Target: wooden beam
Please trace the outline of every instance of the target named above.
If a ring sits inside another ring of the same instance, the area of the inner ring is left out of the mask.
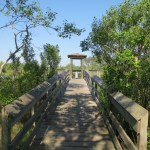
[[[72,79],[73,71],[73,60],[74,59],[70,58],[70,79]]]
[[[139,119],[140,126],[138,135],[137,142],[138,143],[137,146],[139,150],[147,150],[147,133],[148,119],[148,113],[147,113],[144,115],[143,116],[141,119],[140,121]]]
[[[83,78],[83,59],[81,59],[81,78]]]

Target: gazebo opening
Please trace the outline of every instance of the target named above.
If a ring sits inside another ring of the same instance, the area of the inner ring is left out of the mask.
[[[73,78],[83,78],[83,58],[84,60],[87,56],[82,54],[76,53],[74,54],[70,54],[69,53],[68,58],[70,58],[70,76],[71,80]],[[74,69],[73,66],[73,60],[80,60],[80,69]]]

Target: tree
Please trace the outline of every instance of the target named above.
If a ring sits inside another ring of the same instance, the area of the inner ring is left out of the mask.
[[[46,44],[42,47],[44,48],[44,52],[42,53],[41,54],[42,64],[46,63],[49,68],[48,77],[49,77],[53,76],[56,72],[56,70],[58,66],[59,62],[60,64],[61,57],[59,55],[59,49],[58,45],[54,46],[49,44]]]
[[[88,57],[84,60],[85,64],[85,68],[89,70],[93,69],[98,70],[99,70],[101,69],[101,65],[96,61],[98,60],[94,57]]]
[[[15,50],[12,50],[11,54],[9,56],[6,60],[6,62],[1,65],[0,68],[0,75],[6,63],[13,58],[16,58],[18,61],[20,58],[25,56],[23,54],[32,49],[32,35],[33,29],[34,29],[40,26],[54,30],[57,32],[59,37],[65,38],[69,37],[70,39],[73,34],[79,35],[84,31],[83,29],[79,29],[75,27],[75,24],[64,21],[63,25],[61,26],[52,26],[53,21],[56,19],[56,13],[50,10],[49,8],[47,11],[43,11],[40,7],[38,2],[31,1],[27,0],[4,0],[3,4],[0,5],[0,13],[7,17],[9,21],[7,23],[0,27],[0,29],[9,28],[11,28],[14,36]],[[18,57],[15,55],[19,52],[22,54]]]
[[[115,56],[116,52],[121,52],[125,50],[125,49],[129,49],[133,50],[135,56],[137,56],[140,60],[143,56],[147,56],[149,54],[150,44],[150,37],[149,33],[150,29],[149,21],[150,17],[150,9],[148,9],[150,6],[149,0],[145,0],[136,2],[131,0],[130,1],[126,1],[121,4],[117,7],[113,7],[108,10],[110,11],[107,11],[105,16],[100,20],[94,18],[94,20],[92,24],[92,31],[89,35],[85,40],[81,42],[81,46],[83,51],[88,50],[90,50],[96,55],[99,62],[104,61],[107,63],[111,63],[111,58]]]
[[[148,86],[150,83],[149,75],[150,69],[150,31],[150,4],[149,0],[142,0],[138,1],[130,0],[126,0],[118,6],[113,7],[108,10],[101,20],[94,18],[92,25],[92,31],[87,38],[83,41],[81,43],[82,50],[91,50],[97,58],[99,63],[103,63],[104,67],[104,73],[103,77],[108,86],[113,86],[113,90],[118,90],[122,92],[126,95],[131,97],[139,103],[146,108],[149,106],[150,97],[149,96],[150,90]]]

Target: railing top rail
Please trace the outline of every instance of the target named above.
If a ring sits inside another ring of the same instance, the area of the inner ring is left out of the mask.
[[[26,113],[26,108],[30,109],[38,100],[42,98],[42,97],[45,93],[47,91],[51,88],[52,88],[53,84],[60,79],[63,79],[65,76],[67,72],[63,72],[62,74],[56,75],[55,75],[47,81],[44,82],[33,89],[27,93],[25,93],[25,94],[21,96],[13,102],[10,104],[6,105],[3,109],[6,113],[7,111],[7,115],[11,117],[14,117],[20,114],[21,113],[25,114],[24,113],[24,108]]]
[[[110,94],[119,104],[122,108],[126,109],[126,111],[138,121],[139,120],[144,116],[142,115],[147,115],[148,113],[148,111],[137,103],[132,100],[133,99],[129,98],[121,93],[122,92],[115,92],[111,94]],[[104,89],[105,89],[103,80],[97,76],[93,76],[92,78],[92,82],[93,80],[96,84]]]
[[[55,103],[57,103],[57,99],[59,99],[59,96],[62,96],[69,80],[68,72],[64,72],[64,73],[57,75],[55,75],[47,81],[44,82],[25,94],[20,97],[12,103],[6,106],[2,109],[2,141],[3,149],[7,150],[10,149],[16,149],[16,146],[20,146],[24,149],[28,149],[25,147],[29,147],[30,142],[33,138],[46,114],[48,109],[54,106]],[[14,137],[12,137],[13,127],[19,123],[23,126],[18,127],[20,128],[17,133]],[[29,131],[30,131],[30,133],[27,138],[23,139],[28,132]],[[24,140],[24,144],[20,144],[21,140]]]
[[[102,87],[103,89],[104,87],[104,81],[102,79],[95,75],[96,76],[91,77],[92,79],[92,81],[96,82],[98,86]]]
[[[148,114],[148,111],[144,108],[135,102],[131,99],[123,95],[123,94],[119,92],[115,92],[110,95],[119,103],[122,108],[126,109],[126,111],[138,121],[143,117],[143,116]]]
[[[119,92],[115,92],[110,94],[109,90],[105,85],[102,79],[101,79],[97,76],[95,76],[91,77],[89,73],[86,70],[84,75],[94,98],[103,110],[104,103],[101,99],[101,91],[98,87],[102,88],[104,90],[103,91],[107,92],[107,97],[110,104],[108,107],[108,109],[104,110],[104,112],[103,113],[107,123],[107,120],[111,120],[109,122],[115,130],[112,132],[111,130],[111,133],[119,134],[119,136],[123,142],[125,147],[135,150],[136,149],[142,150],[146,150],[147,146],[147,136],[148,116],[148,111],[144,108],[132,100],[132,99],[125,96],[121,93]],[[126,127],[125,126],[130,128],[129,130],[123,129]],[[115,142],[116,145],[118,145],[118,142]],[[108,127],[109,129],[109,125],[108,124]],[[109,119],[106,118],[108,117]],[[116,141],[118,140],[113,140]]]

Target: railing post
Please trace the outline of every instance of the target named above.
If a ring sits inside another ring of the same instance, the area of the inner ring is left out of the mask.
[[[70,59],[70,79],[72,79],[73,73],[73,59]]]
[[[97,88],[98,90],[97,86],[98,87],[96,83],[95,84],[95,91],[94,89],[95,93],[95,97],[97,97]]]
[[[138,150],[147,150],[147,133],[148,119],[148,113],[144,115],[139,122],[139,126],[140,126],[138,133],[139,133],[137,140],[137,144]]]
[[[83,59],[81,59],[81,80],[83,77]]]
[[[92,79],[91,83],[92,81],[91,91],[93,96],[95,97],[94,90],[94,81]]]
[[[85,77],[85,71],[83,69],[83,80]]]
[[[11,141],[11,135],[9,121],[8,116],[5,111],[5,108],[3,108],[2,111],[2,138],[1,136],[2,140],[2,149],[5,150],[9,150],[9,145]]]
[[[59,83],[59,85],[60,87],[62,82],[60,78]]]
[[[63,92],[62,89],[63,91],[63,86],[61,85],[62,83],[61,78],[59,81],[60,92],[59,97],[61,97]]]

